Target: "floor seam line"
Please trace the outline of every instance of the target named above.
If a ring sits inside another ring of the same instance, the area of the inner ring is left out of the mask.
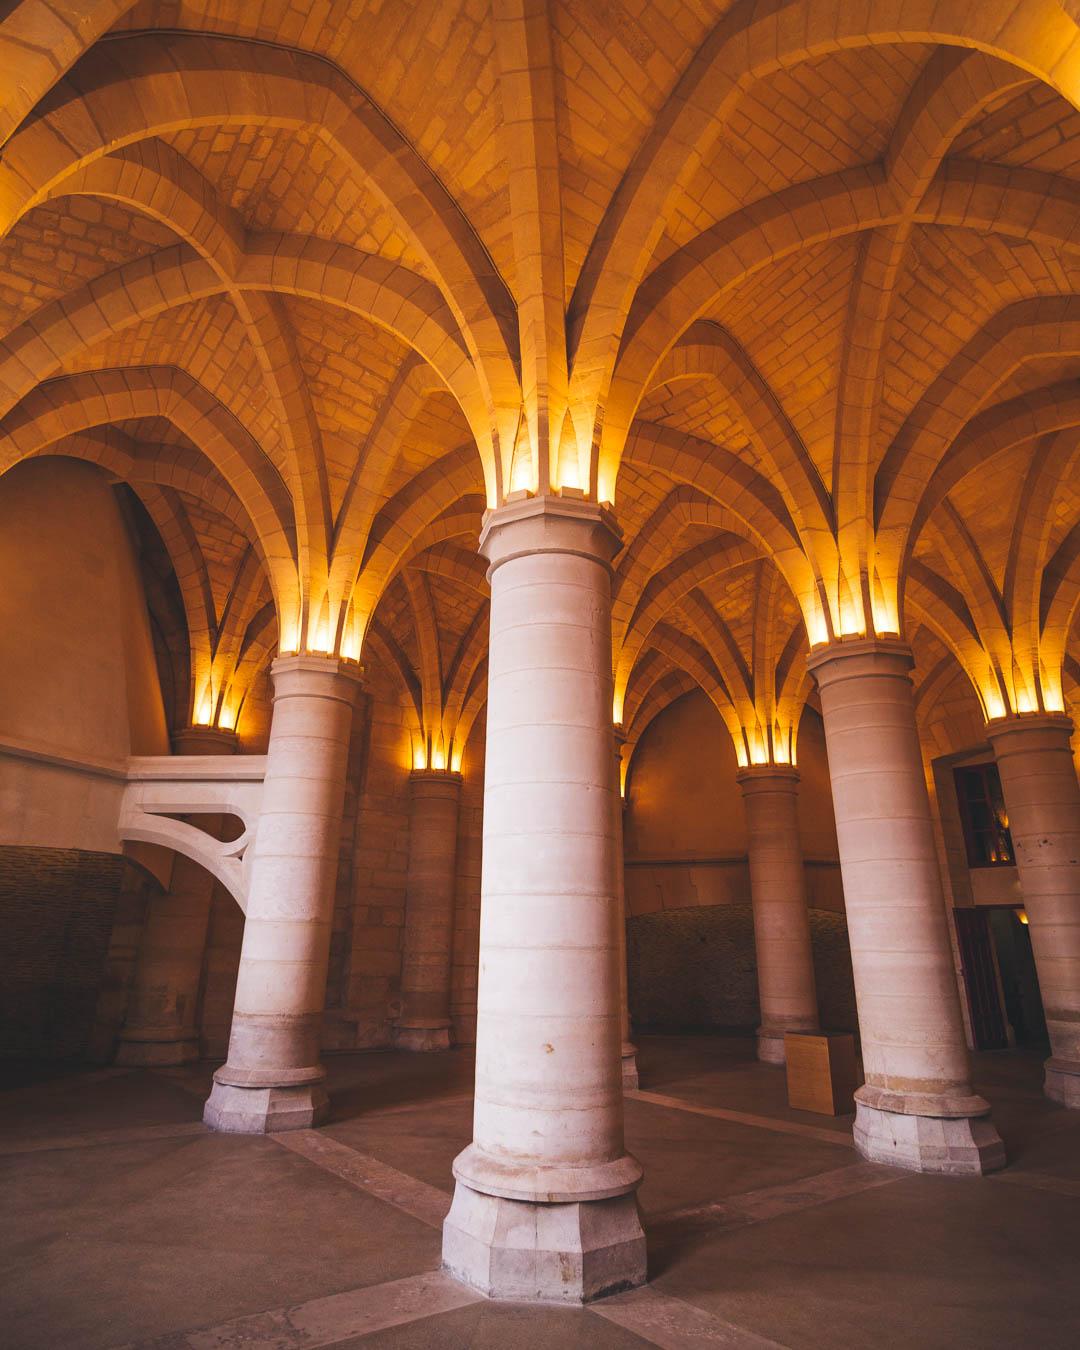
[[[275,1143],[366,1194],[439,1231],[451,1204],[451,1197],[443,1191],[317,1130],[295,1130],[269,1136]]]
[[[845,1132],[833,1131],[774,1118],[759,1116],[723,1108],[705,1106],[645,1090],[638,1089],[625,1092],[627,1098],[664,1108],[676,1110],[769,1131],[812,1139],[835,1146],[854,1149],[853,1138]]]

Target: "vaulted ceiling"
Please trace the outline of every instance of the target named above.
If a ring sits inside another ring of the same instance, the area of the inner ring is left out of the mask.
[[[712,696],[744,753],[789,741],[807,693],[807,646],[858,632],[905,632],[930,690],[957,689],[984,715],[1074,702],[1080,676],[1080,35],[1074,6],[1051,0],[866,0],[863,4],[705,0],[329,0],[322,4],[19,0],[0,22],[0,471],[31,454],[88,458],[134,494],[162,651],[171,651],[176,721],[257,722],[258,679],[275,649],[331,650],[379,664],[399,681],[422,754],[454,759],[483,703],[487,584],[474,548],[483,510],[521,491],[578,493],[613,502],[627,542],[614,578],[616,709],[633,737],[665,703],[696,684]]]

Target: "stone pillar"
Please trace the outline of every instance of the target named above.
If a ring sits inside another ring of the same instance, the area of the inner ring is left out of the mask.
[[[446,1271],[495,1298],[580,1302],[645,1280],[645,1244],[635,1194],[643,1169],[625,1150],[620,1055],[621,1026],[613,865],[610,566],[620,541],[610,512],[578,498],[542,497],[513,502],[486,515],[480,549],[490,562],[491,599],[474,1138],[455,1161],[456,1194],[444,1227],[443,1260]]]
[[[280,656],[272,665],[274,702],[263,794],[248,866],[247,908],[228,1059],[218,1071],[203,1115],[207,1126],[228,1132],[261,1133],[309,1127],[324,1116],[328,1102],[319,1054],[353,705],[358,688],[359,667],[327,656]]]
[[[1051,1045],[1051,1057],[1045,1065],[1045,1091],[1050,1098],[1080,1110],[1080,789],[1070,745],[1073,724],[1066,714],[1038,714],[994,719],[986,728],[997,759],[1005,803]]]
[[[910,649],[898,639],[860,639],[811,652],[809,663],[820,691],[831,779],[866,1081],[856,1094],[855,1144],[864,1157],[918,1171],[979,1174],[1004,1165],[1004,1149],[989,1116],[989,1104],[973,1092],[914,710]]]
[[[800,843],[797,804],[799,773],[794,767],[768,764],[741,769],[736,776],[742,790],[747,822],[748,851],[761,1022],[757,1032],[758,1059],[771,1064],[785,1065],[785,1031],[817,1029],[818,1012],[803,858]]]
[[[115,1062],[127,1065],[175,1065],[199,1058],[196,1016],[204,952],[215,878],[198,864],[180,853],[175,858],[168,894],[152,897],[145,915],[127,1013],[116,1050]],[[172,740],[176,755],[231,755],[238,749],[235,733],[208,727],[192,727],[176,733]],[[222,817],[214,816],[195,822],[210,835],[219,835]]]
[[[450,996],[458,821],[462,775],[450,771],[418,770],[410,774],[411,803],[404,954],[402,970],[402,1010],[395,1027],[395,1041],[399,1048],[416,1051],[446,1050],[451,1044]]]
[[[625,1091],[639,1088],[639,1075],[636,1057],[637,1048],[632,1039],[628,997],[628,984],[624,841],[623,819],[625,804],[621,789],[622,747],[625,738],[621,725],[615,724],[615,770],[613,822],[618,965],[620,986],[622,1083]]]

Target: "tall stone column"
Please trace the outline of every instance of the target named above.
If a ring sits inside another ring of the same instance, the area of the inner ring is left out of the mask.
[[[411,802],[404,953],[402,972],[402,1012],[396,1024],[395,1041],[400,1048],[416,1051],[445,1050],[451,1045],[450,994],[458,822],[462,775],[450,771],[418,770],[410,774]]]
[[[866,1081],[856,1094],[855,1144],[866,1158],[925,1172],[982,1173],[1004,1164],[1004,1149],[989,1116],[989,1104],[973,1092],[914,711],[910,649],[898,639],[849,640],[811,653],[809,662],[820,691],[831,779]]]
[[[757,1032],[758,1059],[778,1066],[786,1063],[784,1032],[817,1028],[818,1012],[804,868],[799,832],[797,805],[799,773],[794,767],[768,764],[741,769],[736,777],[742,790],[747,822],[749,864],[761,1022]]]
[[[215,878],[192,859],[176,854],[168,893],[151,899],[144,922],[125,1022],[117,1045],[115,1062],[127,1065],[172,1065],[196,1060],[199,1054],[196,1018],[201,974]],[[176,755],[232,755],[237,747],[236,734],[209,727],[192,727],[176,733],[172,741]],[[221,818],[216,816],[197,822],[211,835],[220,833]]]
[[[497,1298],[582,1302],[645,1280],[645,1246],[635,1195],[643,1170],[625,1150],[620,1059],[621,1024],[613,863],[610,565],[620,543],[611,513],[580,499],[541,497],[511,503],[487,514],[480,549],[490,562],[491,599],[474,1138],[455,1161],[456,1192],[444,1227],[443,1260],[447,1272]]]
[[[359,668],[334,658],[301,655],[277,658],[271,667],[274,691],[272,722],[260,813],[248,863],[247,909],[227,1063],[214,1074],[214,1085],[203,1114],[207,1126],[228,1132],[261,1133],[308,1127],[322,1118],[328,1105],[319,1054],[353,705],[358,688]]]
[[[1052,1054],[1045,1067],[1045,1091],[1050,1098],[1080,1110],[1080,787],[1070,746],[1073,724],[1066,714],[1039,714],[994,719],[986,728],[997,760],[1047,1024]]]
[[[639,1088],[639,1076],[636,1056],[638,1047],[633,1043],[628,1000],[628,981],[624,842],[623,822],[625,803],[621,789],[622,747],[625,737],[622,726],[615,724],[615,777],[613,797],[613,820],[616,912],[617,918],[617,950],[621,1019],[621,1045],[622,1083],[625,1091]]]

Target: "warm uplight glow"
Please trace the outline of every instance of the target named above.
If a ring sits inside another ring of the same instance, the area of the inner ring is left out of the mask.
[[[617,725],[621,725],[623,720],[623,715],[625,695],[625,690],[621,690],[616,686],[613,699],[613,723]]]
[[[806,617],[806,623],[809,641],[811,647],[822,645],[828,642],[828,630],[823,613],[815,598],[811,603],[813,608]]]
[[[413,770],[423,770],[428,767],[426,751],[423,743],[418,741],[414,744],[413,753]]]
[[[559,456],[557,482],[556,486],[561,489],[568,488],[579,490],[583,487],[581,476],[579,458],[576,444],[571,434],[564,430]]]
[[[839,607],[839,633],[841,637],[865,637],[866,630],[865,619],[862,613],[861,607],[856,606],[850,599],[846,599]]]
[[[1065,713],[1065,706],[1061,686],[1047,688],[1044,685],[1043,696],[1044,707],[1047,712],[1058,713]]]
[[[433,749],[431,763],[431,768],[437,771],[445,771],[447,765],[445,751],[441,743]]]
[[[900,631],[899,616],[895,596],[887,595],[875,570],[870,591],[871,617],[875,634],[879,636],[898,636]]]
[[[1026,926],[1029,924],[1029,918],[1025,909],[1022,908],[1017,911],[1017,917],[1021,923]]]
[[[987,686],[983,691],[983,699],[988,720],[993,720],[1004,716],[1006,711],[1004,703],[997,689],[992,686]]]
[[[278,648],[281,655],[292,655],[298,653],[300,642],[300,627],[299,620],[295,618],[291,620],[284,620],[281,625]]]
[[[464,748],[454,744],[452,747],[451,762],[451,770],[456,773],[460,773],[462,770],[463,752]]]
[[[323,618],[318,625],[314,633],[309,633],[308,647],[312,652],[329,653],[333,650],[333,640],[330,625],[328,618]]]
[[[531,453],[528,438],[523,427],[515,447],[510,482],[510,492],[526,491],[530,492],[535,490],[535,478]]]
[[[359,661],[361,652],[361,641],[358,633],[351,624],[343,637],[341,653],[344,658],[353,661]]]
[[[222,706],[218,719],[218,724],[221,729],[226,730],[234,730],[237,722],[237,712],[236,708],[227,704]]]
[[[1015,696],[1016,709],[1019,714],[1036,712],[1036,704],[1028,689],[1026,688],[1017,688]]]
[[[740,768],[745,768],[749,766],[749,761],[746,750],[741,738],[735,742],[737,762]]]
[[[213,704],[211,695],[209,689],[204,695],[199,704],[197,713],[195,717],[195,724],[201,726],[211,726],[213,722]]]

